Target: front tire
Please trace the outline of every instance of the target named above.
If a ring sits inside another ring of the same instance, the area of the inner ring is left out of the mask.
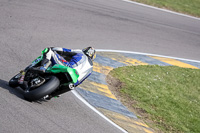
[[[10,79],[9,84],[9,86],[14,88],[19,86],[18,80],[21,76],[21,73],[18,73],[18,74],[14,76],[14,77]]]
[[[47,95],[51,94],[53,91],[57,89],[60,84],[60,82],[58,78],[54,76],[51,76],[49,80],[42,85],[37,88],[33,90],[28,91],[24,93],[24,98],[29,101],[35,101],[40,99]]]

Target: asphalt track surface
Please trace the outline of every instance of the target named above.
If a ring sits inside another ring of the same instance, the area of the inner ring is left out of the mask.
[[[91,45],[99,49],[109,49],[135,51],[190,59],[199,60],[200,54],[200,20],[165,12],[117,0],[51,0],[0,0],[0,51],[1,55],[0,58],[1,62],[0,73],[0,132],[5,133],[13,132],[18,133],[23,133],[28,132],[32,133],[41,132],[46,133],[50,132],[91,133],[101,133],[105,132],[114,133],[121,132],[86,106],[70,92],[67,93],[60,98],[52,100],[48,102],[34,103],[30,103],[23,100],[22,95],[17,91],[7,86],[7,82],[13,75],[26,66],[35,58],[39,55],[42,49],[51,46],[59,46],[69,48],[82,48]]]

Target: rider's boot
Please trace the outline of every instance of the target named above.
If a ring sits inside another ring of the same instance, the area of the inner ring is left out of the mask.
[[[51,61],[47,59],[43,59],[43,60],[40,67],[39,67],[34,68],[33,66],[32,70],[35,71],[39,72],[40,73],[45,73],[46,69],[51,65]]]

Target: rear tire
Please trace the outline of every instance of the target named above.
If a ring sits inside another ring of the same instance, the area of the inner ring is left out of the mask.
[[[9,84],[9,86],[14,88],[19,86],[18,80],[20,76],[21,78],[21,74],[19,72],[18,74],[14,76],[14,77],[10,79]]]
[[[24,98],[28,101],[35,101],[40,99],[47,95],[51,94],[51,93],[59,87],[60,83],[59,79],[57,77],[53,76],[51,76],[49,80],[44,83],[44,84],[33,90],[31,90],[27,92],[24,93]]]

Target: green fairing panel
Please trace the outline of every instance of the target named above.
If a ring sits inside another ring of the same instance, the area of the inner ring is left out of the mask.
[[[47,52],[48,50],[48,48],[45,48],[41,53],[43,54]]]
[[[40,62],[43,58],[43,55],[40,56],[32,62],[32,64],[36,64]]]
[[[73,83],[76,83],[78,80],[79,75],[78,74],[76,70],[72,68],[65,66],[57,64],[52,67],[47,69],[47,72],[58,73],[63,73],[68,72],[72,79]]]

